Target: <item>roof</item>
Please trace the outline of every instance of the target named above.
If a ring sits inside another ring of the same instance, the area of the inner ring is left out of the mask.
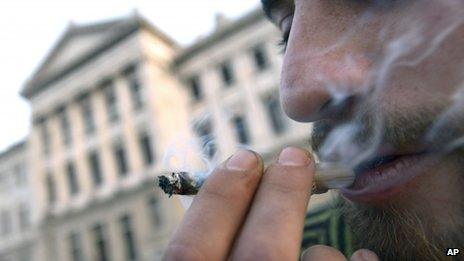
[[[15,143],[9,147],[0,152],[0,159],[2,159],[16,152],[23,150],[25,150],[26,146],[26,141],[25,139]]]
[[[151,24],[136,12],[129,16],[103,22],[81,25],[70,23],[68,27],[37,69],[25,84],[20,94],[29,99],[43,90],[50,85],[92,60],[99,54],[109,49],[128,37],[128,36],[142,28],[146,29],[177,50],[179,45],[169,36]]]
[[[217,30],[207,37],[200,40],[189,47],[183,50],[177,57],[174,62],[174,66],[178,67],[201,52],[220,41],[221,41],[246,28],[252,24],[266,18],[261,8],[257,8],[244,16],[233,22],[227,25],[222,26]]]

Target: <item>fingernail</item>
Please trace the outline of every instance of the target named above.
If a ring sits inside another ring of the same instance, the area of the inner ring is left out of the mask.
[[[281,153],[278,160],[278,163],[282,165],[289,166],[304,166],[309,164],[310,163],[310,159],[307,153],[303,150],[298,148],[292,147],[286,147]]]
[[[361,252],[361,257],[362,255],[363,260],[368,261],[375,261],[379,260],[379,259],[375,253],[369,250],[365,250]]]
[[[255,169],[258,163],[258,159],[256,155],[252,152],[248,150],[241,150],[237,152],[228,160],[226,166],[228,169],[244,171],[242,170],[250,170]]]
[[[375,253],[371,251],[366,249],[362,249],[355,252],[351,258],[352,261],[375,261],[379,260],[379,259]]]

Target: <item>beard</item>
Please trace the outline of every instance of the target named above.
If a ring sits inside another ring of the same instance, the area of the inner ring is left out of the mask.
[[[355,249],[368,249],[373,251],[378,255],[380,259],[385,261],[394,260],[446,260],[446,248],[460,248],[464,247],[464,223],[462,219],[458,220],[449,220],[452,224],[447,228],[437,225],[438,223],[434,215],[425,209],[411,208],[405,207],[400,204],[391,203],[380,206],[371,206],[351,203],[345,200],[342,204],[342,213],[353,232]],[[458,216],[464,217],[464,213],[462,204],[456,209]]]
[[[425,148],[429,151],[438,152],[432,163],[422,169],[423,177],[431,176],[433,180],[439,177],[444,177],[445,181],[440,184],[430,184],[426,185],[419,183],[420,188],[408,192],[400,198],[379,205],[360,204],[342,200],[342,212],[353,232],[355,249],[365,248],[372,250],[383,260],[446,260],[446,248],[464,248],[464,195],[460,191],[464,184],[464,150],[462,144],[451,148],[447,145],[463,136],[464,131],[462,122],[464,110],[460,111],[447,119],[446,131],[435,131],[431,137],[430,131],[446,110],[446,106],[437,106],[433,108],[429,107],[419,113],[407,115],[389,114],[388,116],[377,113],[372,109],[358,112],[356,117],[348,121],[344,118],[337,120],[315,122],[311,140],[311,146],[316,153],[323,150],[330,133],[341,124],[348,122],[353,122],[361,126],[350,141],[362,149],[367,149],[371,146],[380,144],[375,139],[380,139],[382,144],[387,144],[398,150],[417,147]],[[434,186],[439,187],[446,192],[446,186],[458,189],[448,192],[452,195],[444,200],[430,200],[436,190]],[[450,215],[444,214],[438,210],[443,205],[450,209]],[[332,158],[318,156],[323,160],[331,160]],[[379,129],[383,129],[381,135],[376,135]],[[376,126],[380,121],[382,128]],[[340,154],[335,159],[340,160]]]
[[[464,164],[462,160],[464,156],[464,150],[458,150],[439,159],[440,164],[434,164],[434,172],[425,173],[422,175],[443,175],[448,179],[450,186],[443,189],[452,191],[451,196],[440,198],[440,194],[435,196],[428,186],[423,184],[417,191],[411,191],[403,197],[380,205],[360,204],[341,199],[341,208],[342,214],[352,229],[355,249],[365,248],[373,251],[383,260],[447,260],[446,253],[447,248],[455,248],[464,249],[464,195],[460,192],[464,184]],[[459,260],[464,260],[462,256],[458,256]],[[444,205],[446,210],[442,210]]]

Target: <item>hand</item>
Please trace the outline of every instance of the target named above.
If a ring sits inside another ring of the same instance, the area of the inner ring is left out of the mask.
[[[314,160],[310,152],[297,148],[288,148],[283,150],[276,162],[272,164],[264,171],[263,161],[260,156],[253,152],[244,150],[240,151],[213,171],[194,200],[192,204],[166,250],[164,260],[225,260],[229,259],[236,260],[298,260],[302,238],[304,224],[315,168]],[[303,260],[322,260],[326,261],[345,260],[342,254],[333,248],[318,246],[309,249],[303,256]]]

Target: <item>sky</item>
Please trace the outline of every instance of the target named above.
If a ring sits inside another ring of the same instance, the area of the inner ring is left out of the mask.
[[[18,95],[24,83],[62,34],[71,21],[76,24],[91,22],[129,15],[136,10],[159,28],[171,36],[184,46],[193,42],[201,36],[207,35],[214,27],[215,14],[221,13],[230,18],[236,18],[259,6],[259,0],[96,0],[0,0],[0,67],[2,87],[0,89],[0,123],[2,127],[0,133],[0,151],[5,149],[11,145],[27,136],[30,120],[30,111],[27,101]]]

